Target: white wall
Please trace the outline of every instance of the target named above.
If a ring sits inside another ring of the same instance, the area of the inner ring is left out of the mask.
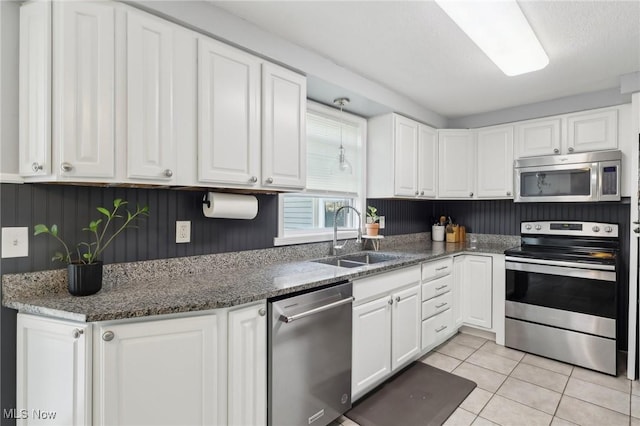
[[[19,35],[19,3],[15,1],[2,1],[0,3],[0,181],[5,182],[10,181],[19,182],[22,180],[17,176],[18,170],[18,57]]]

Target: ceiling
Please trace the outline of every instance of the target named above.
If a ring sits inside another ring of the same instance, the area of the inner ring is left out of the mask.
[[[513,77],[505,76],[448,17],[434,2],[427,1],[220,1],[210,0],[212,4],[298,45],[325,57],[337,64],[382,85],[447,118],[456,118],[569,96],[620,87],[619,76],[640,70],[640,1],[519,1],[520,6],[549,57],[550,63],[544,70]]]

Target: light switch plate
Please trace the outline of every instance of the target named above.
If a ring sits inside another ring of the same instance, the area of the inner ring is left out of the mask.
[[[385,227],[385,216],[379,216],[379,229],[384,229]]]
[[[191,225],[190,221],[176,221],[176,243],[189,243],[190,241],[191,229]]]
[[[2,227],[2,258],[28,257],[28,227]]]

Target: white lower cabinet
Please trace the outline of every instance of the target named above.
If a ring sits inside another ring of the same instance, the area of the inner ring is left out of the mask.
[[[18,314],[17,337],[17,407],[28,410],[28,415],[18,421],[20,425],[41,424],[33,416],[34,410],[44,413],[55,412],[55,418],[46,418],[46,425],[265,425],[267,401],[267,343],[266,302],[261,301],[228,309],[220,309],[194,315],[121,320],[97,323],[85,323],[58,320],[32,315]],[[21,412],[17,409],[14,417],[21,417]]]
[[[94,331],[94,425],[208,425],[219,424],[221,413],[218,393],[220,389],[218,317],[214,314],[195,317],[126,323],[97,324]]]
[[[17,383],[16,408],[12,416],[17,419],[17,425],[47,424],[52,425],[91,425],[91,347],[92,337],[90,324],[59,320],[23,314],[17,314]]]
[[[389,272],[353,281],[354,306],[353,313],[352,361],[352,400],[356,400],[366,392],[381,382],[393,372],[417,358],[420,351],[420,266],[414,266],[395,271]]]
[[[492,256],[468,255],[464,255],[462,260],[463,264],[462,271],[454,269],[457,273],[456,280],[459,280],[461,287],[462,322],[466,325],[474,326],[488,329],[492,329],[492,311],[493,297],[492,274]]]

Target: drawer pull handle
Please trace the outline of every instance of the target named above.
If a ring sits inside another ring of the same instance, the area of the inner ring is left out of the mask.
[[[448,326],[444,325],[442,326],[434,331],[436,331],[436,333],[438,333],[446,329],[447,327]]]
[[[448,269],[448,266],[444,266],[442,267],[436,268],[436,271],[440,271],[443,270]]]
[[[435,306],[437,309],[440,308],[441,308],[447,305],[446,301],[445,303],[441,303]]]
[[[436,290],[440,290],[444,289],[448,287],[447,285],[443,285],[435,288]]]

